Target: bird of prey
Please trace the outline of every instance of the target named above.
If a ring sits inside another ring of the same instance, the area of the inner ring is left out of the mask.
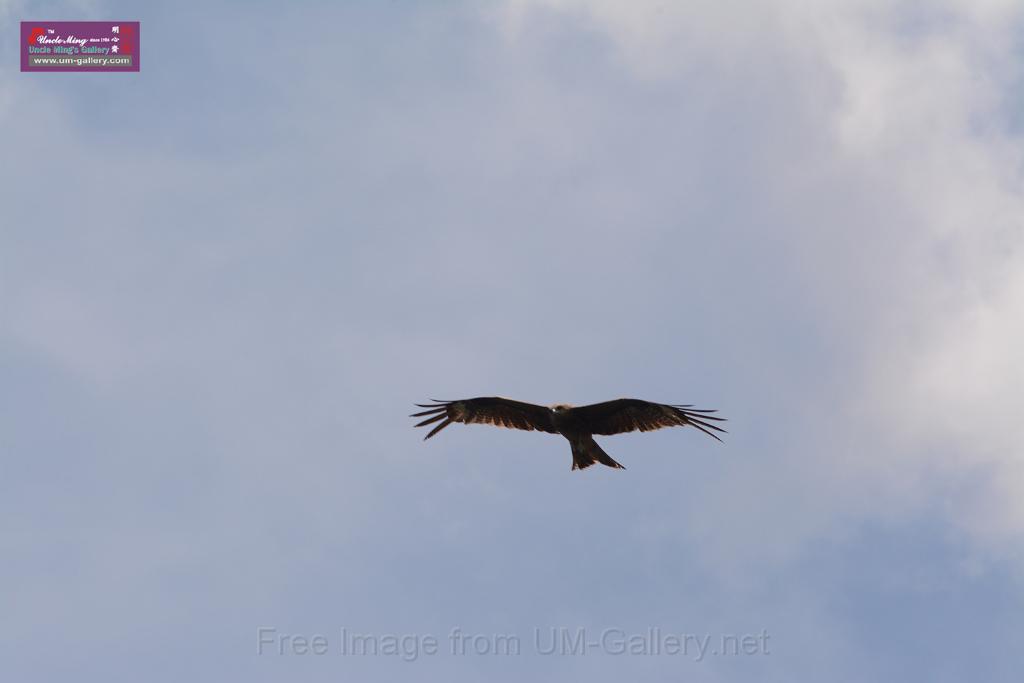
[[[608,435],[636,431],[650,431],[673,426],[692,426],[720,441],[715,432],[726,432],[711,422],[725,420],[710,414],[717,411],[696,409],[689,405],[670,405],[625,398],[579,407],[563,404],[546,407],[499,397],[481,397],[454,401],[439,401],[432,399],[433,403],[415,405],[427,409],[410,417],[428,417],[414,426],[421,427],[440,421],[423,439],[428,439],[453,422],[468,424],[486,424],[515,429],[561,434],[570,442],[573,460],[571,470],[584,469],[597,462],[612,468],[626,469],[613,459],[594,441],[593,434]]]

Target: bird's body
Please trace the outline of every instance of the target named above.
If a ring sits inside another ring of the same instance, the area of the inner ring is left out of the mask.
[[[574,414],[573,410],[574,406],[567,404],[556,404],[550,407],[552,423],[559,432],[563,434],[563,430],[577,430],[583,427],[580,418]]]
[[[452,422],[487,424],[530,431],[540,431],[562,435],[570,442],[573,459],[572,469],[583,469],[597,462],[613,468],[625,469],[602,450],[593,438],[593,434],[608,435],[638,430],[647,431],[673,426],[692,426],[717,439],[713,431],[724,432],[724,430],[708,421],[724,421],[712,415],[715,411],[694,409],[688,405],[670,405],[625,398],[586,406],[576,407],[566,404],[554,404],[551,408],[499,397],[481,397],[454,401],[436,401],[432,404],[416,404],[428,410],[411,415],[415,417],[428,416],[417,427],[439,422],[424,438],[428,439]]]

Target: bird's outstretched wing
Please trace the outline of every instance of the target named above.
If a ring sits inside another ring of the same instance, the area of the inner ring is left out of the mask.
[[[692,426],[721,441],[714,432],[725,433],[725,430],[709,421],[724,421],[724,419],[710,414],[717,411],[695,409],[688,405],[675,405],[659,404],[636,399],[621,398],[616,400],[573,408],[571,409],[574,416],[594,434],[609,435],[639,430],[650,431],[673,426]]]
[[[419,427],[440,421],[423,439],[428,439],[453,422],[485,424],[530,431],[536,430],[552,433],[557,433],[551,423],[550,412],[546,407],[499,397],[482,397],[453,401],[441,401],[433,400],[433,404],[415,404],[427,410],[411,415],[411,417],[430,416],[414,426]]]

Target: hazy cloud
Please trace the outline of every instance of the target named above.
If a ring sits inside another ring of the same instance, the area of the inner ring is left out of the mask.
[[[64,6],[63,13],[140,18],[144,68],[138,75],[0,73],[0,143],[5,214],[0,241],[0,430],[3,581],[18,588],[0,622],[5,661],[43,680],[143,675],[148,679],[391,679],[400,668],[426,679],[694,678],[699,680],[886,679],[912,671],[931,680],[1016,680],[1010,635],[1020,629],[1021,437],[1021,244],[1019,8],[1013,3],[651,3],[511,1],[500,5],[354,5]],[[379,633],[518,632],[552,626],[772,634],[772,655],[688,661],[662,657],[425,657],[411,664],[387,658],[255,656],[257,626],[302,633],[348,628]],[[543,402],[586,403],[625,394],[720,408],[731,421],[724,446],[682,430],[609,438],[604,445],[629,471],[570,473],[566,444],[541,435],[463,427],[424,444],[405,416],[413,401],[494,393]],[[0,4],[5,40],[40,7]],[[917,645],[893,648],[909,632]]]

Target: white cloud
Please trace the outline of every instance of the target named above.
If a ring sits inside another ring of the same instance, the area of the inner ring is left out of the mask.
[[[801,486],[828,480],[827,498],[806,504],[822,514],[884,515],[917,510],[932,496],[948,496],[948,516],[989,551],[1024,533],[1024,432],[1018,427],[1024,399],[1024,198],[1020,171],[1024,146],[1010,128],[1010,86],[1020,74],[1016,45],[1023,12],[1018,2],[856,3],[584,2],[580,0],[511,0],[497,18],[511,45],[548,20],[569,21],[601,35],[636,79],[672,85],[673,79],[702,70],[709,77],[756,78],[761,60],[779,57],[802,78],[810,100],[820,102],[799,134],[820,137],[816,166],[802,174],[781,164],[775,183],[785,209],[781,239],[788,241],[836,336],[852,346],[846,404],[828,408],[844,411],[843,442],[830,448],[823,471],[797,478]],[[959,482],[980,477],[983,483],[967,488]]]
[[[878,640],[905,633],[908,618],[862,570],[870,564],[888,586],[948,586],[957,570],[973,574],[956,592],[1003,589],[989,562],[1021,528],[1020,381],[1019,142],[1005,127],[1007,83],[1014,79],[1010,4],[771,3],[510,2],[491,16],[503,33],[456,5],[203,6],[202,17],[164,11],[146,25],[153,43],[190,36],[190,51],[172,64],[152,61],[137,79],[24,78],[10,71],[4,150],[20,161],[0,171],[12,198],[0,253],[0,362],[13,399],[3,407],[5,443],[18,453],[5,495],[10,582],[28,586],[8,625],[35,624],[33,671],[57,642],[75,642],[84,659],[109,650],[100,636],[159,647],[178,665],[214,678],[242,661],[220,646],[266,619],[336,628],[341,620],[396,629],[493,620],[500,626],[626,620],[716,631],[769,627],[779,648],[757,678],[816,678],[875,665]],[[723,445],[684,430],[608,438],[604,445],[630,471],[569,473],[566,447],[554,437],[466,427],[424,444],[406,417],[411,402],[497,391],[538,402],[600,400],[620,393],[722,408],[731,431]],[[264,61],[222,46],[222,30],[244,15],[268,54],[302,56]],[[956,605],[950,610],[981,639],[1020,622]],[[336,41],[299,41],[269,27],[333,26]],[[487,675],[522,679],[521,665],[555,677],[549,665],[489,660]],[[949,519],[985,552],[950,559]],[[586,659],[605,679],[635,677],[636,661],[619,658],[611,669]],[[711,661],[700,672],[714,680],[751,675]],[[201,640],[213,649],[183,660],[173,648]],[[76,221],[34,221],[43,210],[77,214]],[[267,661],[249,662],[250,679],[276,674]],[[37,178],[71,169],[68,181],[43,185]],[[481,673],[452,660],[453,679]],[[842,605],[863,598],[881,603],[858,612]],[[945,665],[929,655],[913,661],[919,669]],[[76,552],[55,562],[54,546],[70,544]],[[644,662],[667,672],[677,661]]]

